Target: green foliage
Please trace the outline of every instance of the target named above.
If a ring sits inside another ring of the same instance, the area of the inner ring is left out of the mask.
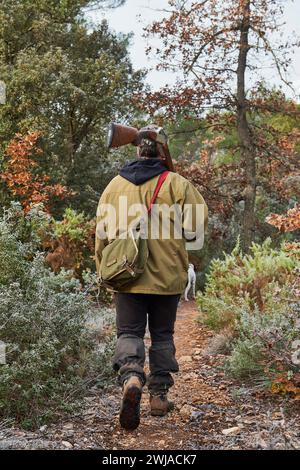
[[[64,213],[63,221],[59,221],[53,220],[53,231],[54,237],[58,238],[64,236],[68,237],[72,241],[84,241],[87,236],[89,235],[91,228],[87,218],[82,212],[78,213],[74,210],[70,208],[67,208]]]
[[[30,1],[16,1],[0,2],[0,75],[7,87],[7,103],[0,106],[0,138],[2,150],[16,132],[40,131],[43,136],[41,147],[44,153],[41,162],[41,171],[57,182],[64,184],[77,193],[70,201],[75,208],[94,214],[101,190],[108,182],[115,170],[114,165],[110,163],[105,143],[107,123],[111,120],[121,119],[125,120],[134,113],[131,100],[132,93],[140,88],[142,73],[133,71],[128,52],[130,36],[112,33],[109,29],[106,21],[96,25],[90,24],[84,17],[84,7],[97,3],[108,6],[116,2],[94,2],[81,0],[62,2],[38,0],[38,2]],[[61,207],[57,204],[56,209],[58,214]]]
[[[107,365],[110,343],[110,336],[104,332],[111,320],[111,310],[101,307],[100,311],[95,309],[95,304],[90,301],[88,296],[82,289],[80,283],[63,269],[57,276],[45,266],[43,255],[35,250],[34,244],[21,239],[19,235],[26,234],[23,229],[33,220],[36,225],[38,214],[32,214],[22,218],[19,211],[20,224],[16,227],[16,211],[20,207],[15,207],[0,217],[0,339],[6,344],[6,364],[0,365],[0,418],[14,418],[24,426],[33,427],[54,418],[62,412],[71,411],[78,406],[80,397],[86,392],[90,384],[104,385],[107,375]]]
[[[62,220],[55,220],[53,217],[49,224],[48,229],[44,234],[44,245],[50,250],[46,259],[49,263],[52,269],[56,272],[63,267],[73,271],[73,273],[83,281],[82,272],[87,269],[94,270],[95,265],[94,260],[94,249],[95,243],[94,239],[95,227],[95,220],[89,220],[82,211],[79,213],[69,207],[64,212]]]
[[[91,300],[96,303],[100,306],[106,305],[107,306],[111,306],[113,301],[113,293],[109,291],[103,286],[99,286],[98,277],[97,273],[94,271],[89,270],[91,269],[87,269],[82,272],[82,281],[85,287],[86,292]]]
[[[300,371],[299,365],[293,361],[294,344],[300,338],[300,313],[299,302],[290,304],[287,307],[280,304],[272,314],[263,314],[257,310],[251,314],[245,311],[241,316],[239,324],[239,336],[237,340],[233,342],[231,354],[226,364],[227,369],[234,377],[243,378],[256,378],[256,380],[264,382],[268,385],[276,383],[277,377],[283,374],[290,379]]]
[[[299,263],[295,257],[291,257],[283,248],[279,249],[271,249],[271,239],[267,239],[261,246],[253,243],[249,254],[243,255],[240,250],[239,241],[231,254],[225,254],[224,259],[213,259],[211,265],[204,294],[198,294],[198,304],[204,316],[203,321],[213,329],[219,330],[227,326],[233,326],[245,309],[253,311],[256,305],[266,313],[271,313],[276,306],[274,293],[289,283],[294,276],[293,271]]]
[[[239,378],[246,378],[248,379],[254,376],[262,376],[264,367],[263,364],[263,357],[262,352],[259,341],[255,338],[241,337],[243,338],[239,339],[233,347],[233,350],[226,364],[226,368],[229,373],[234,377]]]
[[[249,254],[243,255],[240,250],[238,242],[232,253],[225,256],[223,260],[213,260],[204,294],[198,294],[197,300],[201,313],[201,321],[217,332],[225,332],[231,336],[229,357],[226,362],[226,370],[235,377],[246,379],[254,379],[262,385],[271,385],[272,389],[300,394],[297,376],[300,371],[299,364],[293,360],[293,348],[300,336],[300,315],[299,284],[300,260],[296,244],[284,245],[279,249],[272,249],[270,238],[261,245],[253,244]]]

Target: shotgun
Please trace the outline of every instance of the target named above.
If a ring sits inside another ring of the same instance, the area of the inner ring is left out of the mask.
[[[174,172],[174,165],[169,151],[168,142],[168,138],[163,128],[152,124],[148,126],[144,127],[139,130],[133,127],[114,123],[110,123],[108,130],[107,143],[107,148],[117,148],[124,145],[131,144],[135,146],[140,145],[142,139],[149,139],[156,142],[160,158],[168,170]]]

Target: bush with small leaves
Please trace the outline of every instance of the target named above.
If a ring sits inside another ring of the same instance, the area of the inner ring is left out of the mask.
[[[13,418],[24,426],[34,427],[54,418],[63,412],[70,411],[79,404],[79,400],[91,384],[104,385],[107,377],[111,340],[111,310],[102,306],[100,311],[82,288],[81,284],[69,272],[62,270],[56,275],[45,265],[43,253],[36,251],[35,241],[28,238],[31,223],[38,224],[39,213],[24,215],[20,208],[15,206],[0,217],[0,339],[6,346],[6,363],[0,365],[0,418]],[[18,210],[18,222],[16,216]]]
[[[274,391],[278,382],[283,383],[283,377],[287,387],[286,391],[293,392],[300,397],[300,360],[295,360],[294,354],[296,345],[300,338],[300,307],[299,302],[291,302],[288,308],[277,309],[273,314],[262,315],[260,311],[256,310],[250,314],[249,312],[244,312],[241,316],[239,324],[239,338],[233,342],[230,356],[226,362],[226,367],[229,373],[235,377],[253,379],[259,383],[269,386]],[[282,386],[278,391],[284,391],[284,387]]]
[[[222,260],[213,260],[205,291],[196,298],[201,312],[201,321],[221,335],[226,331],[226,338],[232,337],[227,342],[227,352],[229,356],[226,362],[226,370],[236,378],[251,379],[265,386],[269,385],[272,390],[300,395],[300,361],[293,361],[293,345],[300,343],[300,269],[299,246],[296,242],[282,245],[281,249],[272,249],[271,240],[267,239],[262,245],[253,244],[249,254],[243,256],[238,245],[233,252]]]
[[[266,314],[277,310],[278,300],[274,294],[281,291],[284,286],[289,286],[295,278],[295,268],[300,265],[300,260],[282,245],[282,249],[272,249],[271,244],[271,239],[267,239],[262,245],[252,244],[250,253],[245,255],[240,251],[239,241],[231,254],[226,254],[224,259],[217,259],[212,261],[204,293],[198,293],[197,302],[202,313],[201,318],[203,322],[211,328],[218,331],[226,327],[235,327],[243,311],[252,311],[257,307]],[[287,306],[287,301],[281,298],[280,303]]]

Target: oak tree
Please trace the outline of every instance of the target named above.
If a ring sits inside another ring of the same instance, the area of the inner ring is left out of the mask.
[[[240,198],[243,203],[242,236],[244,247],[248,247],[254,237],[255,225],[255,207],[258,182],[257,168],[259,160],[266,158],[266,163],[270,163],[270,155],[284,159],[284,150],[288,151],[281,141],[276,147],[272,130],[263,125],[262,120],[256,122],[256,116],[274,112],[288,115],[299,114],[299,110],[294,103],[274,96],[264,87],[265,67],[273,67],[273,71],[287,87],[291,86],[286,75],[291,59],[290,53],[294,46],[299,46],[299,40],[294,36],[290,39],[281,37],[279,33],[283,26],[283,3],[279,0],[203,0],[196,2],[185,0],[168,0],[169,7],[164,18],[151,24],[147,29],[147,35],[160,37],[162,48],[149,47],[148,53],[154,52],[159,61],[158,68],[179,73],[179,78],[174,86],[168,85],[156,92],[148,92],[145,100],[148,111],[153,113],[159,109],[163,110],[166,116],[175,117],[177,113],[185,113],[187,117],[196,117],[210,113],[211,126],[222,130],[235,128],[238,139],[238,148],[235,153],[239,155],[240,183]],[[224,121],[223,112],[228,113],[229,119]]]
[[[2,146],[2,155],[6,146],[16,133],[41,132],[40,146],[44,150],[40,162],[44,172],[62,184],[76,190],[76,196],[69,201],[74,207],[94,214],[100,193],[110,176],[111,167],[105,145],[107,123],[111,120],[125,119],[132,114],[131,93],[140,89],[142,73],[133,70],[128,51],[130,36],[112,33],[106,21],[93,25],[88,22],[85,13],[87,9],[102,6],[117,6],[121,1],[59,0],[29,0],[25,2],[21,0],[0,1],[0,79],[6,83],[7,98],[5,104],[0,106],[0,152]]]

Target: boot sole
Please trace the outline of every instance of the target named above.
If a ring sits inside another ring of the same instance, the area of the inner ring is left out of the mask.
[[[124,397],[122,402],[120,414],[119,419],[121,427],[127,430],[134,430],[139,426],[140,422],[140,404],[142,393],[140,389],[135,386],[131,386],[127,391]]]
[[[155,410],[151,411],[151,416],[157,416],[162,417],[167,415],[168,413],[168,411],[153,411]]]

